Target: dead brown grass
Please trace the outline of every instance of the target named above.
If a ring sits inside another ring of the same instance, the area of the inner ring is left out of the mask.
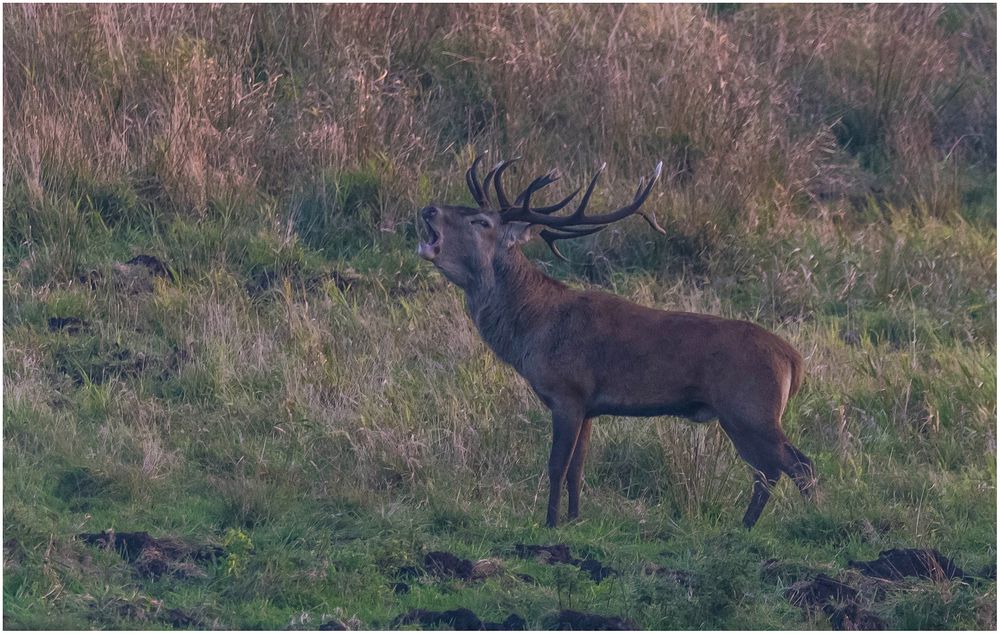
[[[416,201],[420,177],[467,159],[469,146],[528,157],[527,169],[558,164],[569,173],[589,170],[599,158],[615,157],[614,168],[630,176],[660,157],[668,162],[676,184],[666,201],[678,216],[725,224],[777,220],[820,204],[838,210],[873,196],[920,203],[935,213],[954,205],[969,164],[995,164],[995,8],[946,6],[749,6],[721,15],[697,5],[338,5],[334,6],[140,5],[9,5],[5,7],[4,142],[5,185],[17,184],[37,203],[45,194],[85,197],[98,185],[123,182],[144,201],[183,213],[203,214],[210,206],[266,195],[284,199],[322,172],[393,165],[389,227]]]

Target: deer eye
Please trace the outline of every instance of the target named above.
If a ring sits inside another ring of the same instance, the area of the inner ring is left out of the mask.
[[[490,228],[491,224],[487,221],[482,219],[475,219],[471,221],[471,224],[480,226],[486,228]]]

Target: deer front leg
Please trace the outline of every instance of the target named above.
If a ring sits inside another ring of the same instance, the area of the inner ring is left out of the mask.
[[[583,477],[584,465],[587,454],[592,426],[592,419],[584,420],[579,433],[570,463],[567,478],[568,504],[568,517],[573,520],[579,516],[579,498]]]
[[[548,466],[548,471],[550,482],[550,492],[547,513],[547,526],[554,527],[558,525],[558,515],[562,485],[566,477],[571,457],[583,424],[583,416],[567,409],[553,409],[553,417],[552,444]]]

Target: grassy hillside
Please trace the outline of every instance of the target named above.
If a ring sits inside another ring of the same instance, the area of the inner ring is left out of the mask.
[[[996,628],[996,11],[994,6],[262,6],[4,6],[3,357],[4,626],[11,628],[315,628],[330,623],[356,628],[417,627],[394,619],[413,610],[468,609],[497,624],[516,612],[531,630],[557,627],[562,609],[622,618],[640,629],[804,629],[882,625],[897,629]],[[789,437],[818,464],[822,497],[809,505],[784,481],[753,532],[740,528],[751,476],[719,429],[668,419],[601,419],[595,426],[579,522],[550,531],[542,526],[549,430],[546,408],[477,339],[458,292],[416,256],[415,212],[430,200],[469,202],[462,171],[479,151],[525,158],[516,180],[557,167],[575,184],[603,160],[610,166],[592,208],[628,198],[638,176],[663,159],[668,175],[647,204],[669,233],[660,237],[636,220],[562,248],[571,263],[557,262],[538,244],[526,250],[550,274],[578,287],[601,287],[644,304],[751,319],[787,338],[806,358],[807,381],[784,418]],[[848,564],[892,548],[936,548],[967,573],[876,580]],[[533,553],[517,545],[568,545],[571,558]],[[843,585],[824,595],[814,588],[828,577]]]

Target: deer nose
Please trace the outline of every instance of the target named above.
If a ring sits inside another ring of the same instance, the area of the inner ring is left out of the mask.
[[[438,214],[438,209],[433,206],[428,206],[421,211],[421,215],[425,220],[429,220]]]

